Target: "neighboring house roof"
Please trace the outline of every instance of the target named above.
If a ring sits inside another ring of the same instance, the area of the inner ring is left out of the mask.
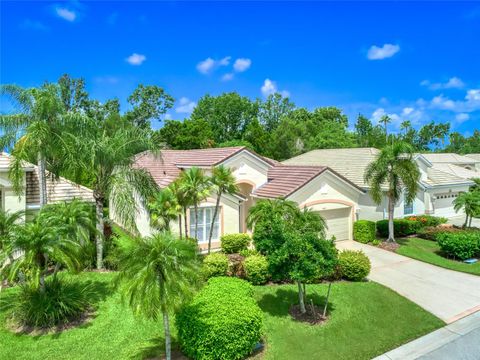
[[[440,163],[461,164],[473,164],[480,161],[471,158],[471,157],[461,155],[453,153],[422,153],[422,156],[426,158],[429,162],[434,163]]]
[[[366,188],[369,186],[364,182],[364,174],[367,167],[372,161],[374,161],[380,150],[373,148],[347,148],[345,149],[324,149],[314,150],[282,162],[286,165],[296,165],[325,166],[330,168],[337,173],[341,175],[359,187]]]
[[[480,162],[480,153],[476,153],[478,154],[466,154],[465,156],[475,160],[478,162]]]
[[[454,185],[466,185],[473,184],[473,182],[469,180],[439,169],[435,164],[433,167],[429,168],[428,173],[427,179],[423,180],[422,179],[422,183],[428,186],[433,186]]]
[[[93,191],[85,187],[70,181],[62,177],[55,178],[47,173],[47,199],[48,203],[71,200],[75,198],[81,199],[85,201],[94,202]],[[26,162],[24,168],[26,172],[26,203],[27,207],[34,207],[40,204],[39,189],[37,166]],[[10,155],[6,153],[0,153],[0,171],[8,171],[10,162]]]
[[[433,169],[435,169],[463,179],[465,179],[480,178],[480,172],[475,171],[464,168],[464,167],[448,163],[437,163],[433,164]]]
[[[224,162],[228,159],[241,152],[245,151],[253,155],[270,166],[275,165],[275,161],[261,156],[250,150],[245,147],[228,147],[224,148],[197,149],[193,150],[162,150],[157,154],[148,151],[137,155],[135,162],[136,167],[148,169],[154,179],[161,188],[167,186],[179,176],[182,168],[194,166],[201,167],[210,167],[218,165]]]

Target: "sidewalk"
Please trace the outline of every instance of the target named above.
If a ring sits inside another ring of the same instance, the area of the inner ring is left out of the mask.
[[[433,332],[388,352],[374,359],[375,360],[411,360],[415,359],[430,360],[476,360],[480,359],[480,312],[476,312]]]

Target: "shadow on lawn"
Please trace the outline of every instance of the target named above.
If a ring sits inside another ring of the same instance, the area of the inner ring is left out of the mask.
[[[129,358],[133,359],[148,359],[150,360],[165,359],[165,338],[160,336],[148,340],[148,345],[146,345],[137,350],[138,351]],[[172,338],[172,360],[187,360],[189,359],[178,350],[178,345]]]
[[[264,294],[257,302],[263,312],[267,313],[272,316],[281,317],[290,316],[289,310],[292,305],[298,304],[298,293],[292,289],[279,289],[274,293]],[[320,295],[316,292],[309,292],[309,286],[307,286],[306,306],[310,305],[312,299],[315,306],[323,307],[326,300],[326,295]],[[330,300],[327,309],[327,315],[330,315],[335,310],[335,306],[332,302],[332,296],[330,296]]]

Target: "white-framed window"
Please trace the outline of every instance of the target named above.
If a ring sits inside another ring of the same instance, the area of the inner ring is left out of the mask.
[[[407,202],[406,193],[404,193],[404,215],[410,215],[414,213],[414,206],[413,202],[409,203]]]
[[[190,237],[198,239],[198,243],[204,243],[208,242],[209,235],[213,216],[214,215],[215,207],[200,207],[197,209],[198,213],[198,229],[195,237],[195,213],[194,208],[190,208]],[[218,241],[220,236],[220,219],[219,221],[221,210],[220,212],[220,208],[215,219],[212,237],[212,241]]]

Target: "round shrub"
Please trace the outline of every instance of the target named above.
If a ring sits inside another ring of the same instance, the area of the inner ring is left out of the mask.
[[[375,222],[367,220],[359,220],[354,223],[353,231],[355,240],[362,243],[367,243],[372,242],[376,240],[376,227]]]
[[[437,235],[437,241],[441,249],[446,255],[463,260],[471,258],[480,253],[480,231],[461,231],[463,232],[449,233],[445,232]]]
[[[218,276],[223,276],[227,275],[229,265],[228,256],[222,253],[211,253],[205,257],[203,262],[202,271],[203,275],[207,278]]]
[[[191,303],[181,309],[175,319],[182,351],[189,357],[198,360],[206,360],[243,359],[249,355],[261,338],[262,332],[262,312],[253,297],[253,287],[245,281],[237,278],[217,277],[209,280],[207,285],[196,295]]]
[[[241,233],[235,234],[226,234],[221,237],[221,247],[223,252],[227,254],[238,253],[243,250],[247,249],[251,239],[249,234]]]
[[[19,290],[13,294],[14,298],[9,300],[11,307],[8,311],[12,316],[14,321],[20,325],[38,328],[50,328],[59,325],[65,324],[78,318],[92,308],[93,303],[97,300],[98,295],[92,284],[88,283],[75,282],[71,280],[55,278],[48,278],[45,283],[45,289],[42,293],[38,286],[34,286],[28,283],[21,286]]]
[[[421,224],[419,222],[406,219],[394,219],[394,236],[402,237],[415,234],[422,228]],[[388,237],[388,220],[381,220],[376,222],[377,231],[380,236],[385,238]]]
[[[269,265],[267,260],[265,256],[259,255],[251,255],[245,259],[243,265],[245,273],[245,278],[254,285],[261,285],[266,283],[269,277],[268,270]]]
[[[248,257],[252,255],[259,255],[260,253],[255,249],[244,249],[239,252],[240,255],[244,257]]]
[[[370,272],[371,266],[369,258],[361,251],[347,250],[343,250],[339,255],[339,262],[340,272],[343,278],[353,281],[360,281],[366,278]]]

